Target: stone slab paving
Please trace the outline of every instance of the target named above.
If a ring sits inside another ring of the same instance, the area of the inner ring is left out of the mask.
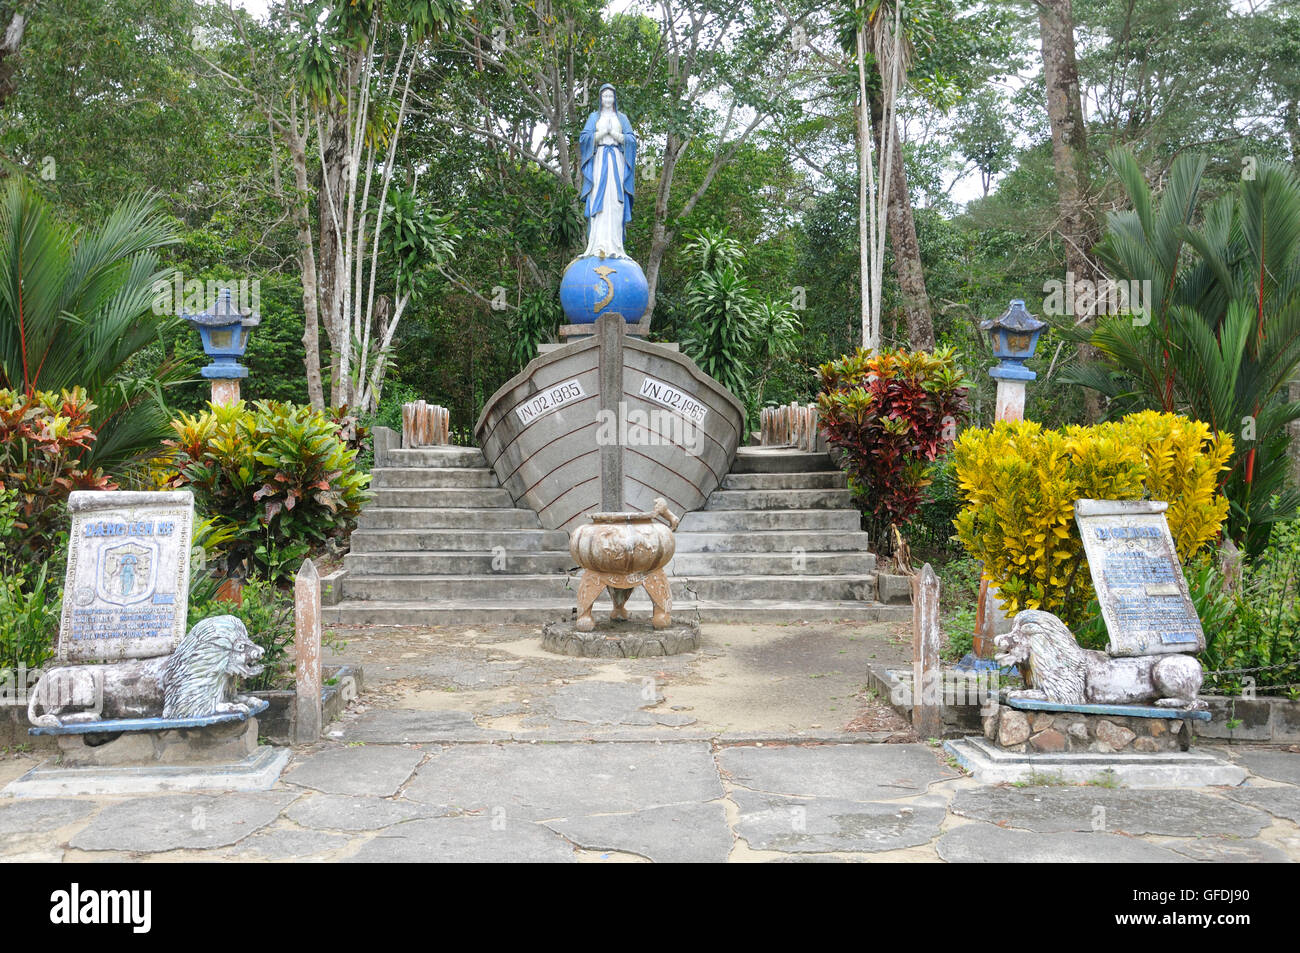
[[[139,797],[110,803],[70,840],[70,847],[90,851],[161,852],[184,848],[209,848],[233,845],[273,821],[298,796],[297,792],[276,791],[261,793],[238,793],[219,795],[166,795]]]
[[[604,814],[547,821],[544,825],[582,848],[594,851],[614,851],[636,855],[655,862],[686,863],[713,863],[726,861],[733,847],[734,840],[727,822],[726,811],[721,803],[672,805],[622,814]]]
[[[472,713],[465,711],[439,711],[391,709],[366,712],[343,726],[330,726],[329,736],[352,742],[395,743],[425,743],[450,740],[469,741],[500,739],[508,736],[478,728]]]
[[[1168,863],[1192,862],[1190,858],[1139,839],[1115,834],[1070,832],[1047,834],[1001,828],[990,824],[970,823],[949,831],[939,838],[936,848],[941,858],[950,863]]]
[[[702,652],[658,659],[606,660],[546,657],[523,627],[345,633],[366,672],[367,690],[319,744],[294,750],[288,770],[270,793],[0,799],[0,860],[218,860],[272,862],[516,861],[811,862],[1125,861],[1183,863],[1300,861],[1300,754],[1277,749],[1225,746],[1222,751],[1251,773],[1243,787],[1178,791],[1049,786],[982,786],[950,767],[942,751],[917,742],[861,694],[866,659],[907,654],[906,632],[888,640],[860,626],[704,627]],[[15,777],[37,763],[28,754],[0,763],[0,777]]]
[[[329,855],[346,847],[350,842],[349,837],[319,832],[288,829],[261,830],[249,836],[239,843],[232,856],[241,860],[299,861],[311,859],[326,859],[325,855]]]
[[[1285,786],[1276,787],[1243,787],[1224,789],[1222,793],[1229,798],[1262,810],[1278,818],[1286,819],[1300,826],[1300,788]]]
[[[388,798],[314,794],[299,799],[289,806],[284,816],[301,827],[315,830],[357,832],[381,830],[399,823],[438,814],[436,808],[408,801]]]
[[[1185,837],[1215,836],[1251,839],[1271,823],[1271,818],[1262,811],[1200,791],[1145,789],[1140,790],[1110,789],[1090,786],[1052,787],[984,787],[958,791],[949,806],[953,814],[1006,827],[1043,833],[1107,831],[1132,835],[1152,834]]]
[[[330,794],[392,796],[412,775],[425,756],[421,749],[382,745],[358,745],[312,752],[302,757],[283,776],[284,782]]]
[[[1285,852],[1276,847],[1254,840],[1244,841],[1225,838],[1204,838],[1204,839],[1161,842],[1162,846],[1200,862],[1217,863],[1288,863],[1292,860]]]
[[[384,832],[364,844],[348,861],[362,863],[371,862],[394,863],[418,862],[489,863],[535,863],[572,862],[576,859],[574,847],[561,836],[539,824],[498,817],[452,817],[410,821]]]
[[[456,746],[437,748],[403,791],[404,798],[423,803],[454,806],[465,812],[498,812],[506,817],[552,818],[637,811],[664,805],[710,802],[723,794],[709,746],[703,743],[651,744],[642,743],[538,744]]]
[[[66,799],[35,799],[29,800],[0,801],[0,836],[19,836],[55,830],[87,816],[93,812],[95,805],[86,801]]]
[[[737,790],[731,795],[741,811],[736,833],[753,849],[803,853],[856,852],[877,852],[927,844],[937,836],[946,814],[943,798],[912,804],[850,801],[834,798],[799,799]]]
[[[806,797],[824,797],[860,801],[870,801],[923,793],[932,782],[959,776],[958,772],[942,764],[934,749],[922,744],[890,744],[884,745],[767,746],[722,748],[718,756],[719,765],[735,784],[757,791]]]
[[[579,682],[564,686],[550,695],[548,700],[556,718],[568,722],[580,722],[592,725],[663,725],[673,727],[695,724],[696,718],[672,712],[652,713],[643,709],[659,704],[664,698],[656,692],[652,680],[648,679],[640,684],[629,682],[616,683],[593,681]]]
[[[1284,750],[1256,748],[1257,749],[1227,749],[1235,761],[1257,776],[1294,785],[1300,785],[1300,752],[1293,752]]]
[[[0,861],[104,858],[262,861],[266,862],[535,861],[556,862],[642,859],[660,862],[819,860],[1090,862],[1282,862],[1300,860],[1300,787],[1256,777],[1249,786],[1191,791],[1116,789],[1090,786],[984,787],[952,770],[932,747],[921,744],[775,744],[728,746],[705,742],[638,742],[439,744],[423,746],[329,742],[296,751],[294,765],[275,791],[262,793],[0,801]]]

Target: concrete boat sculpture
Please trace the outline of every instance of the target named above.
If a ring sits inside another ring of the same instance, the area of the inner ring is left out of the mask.
[[[621,509],[651,512],[656,497],[663,497],[677,514],[698,510],[729,470],[743,434],[744,410],[739,401],[689,359],[666,346],[623,336],[622,320],[607,323],[621,339],[622,362],[601,370],[601,333],[564,346],[537,358],[488,400],[475,428],[480,447],[501,483],[518,505],[536,510],[544,528],[571,530],[586,523],[586,514],[601,509],[606,488],[621,500]],[[621,479],[615,487],[602,487],[602,454],[623,449]]]

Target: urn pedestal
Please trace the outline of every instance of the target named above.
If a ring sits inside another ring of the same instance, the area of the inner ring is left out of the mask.
[[[611,512],[590,514],[591,523],[574,529],[570,541],[570,553],[584,571],[578,589],[576,630],[590,633],[596,625],[592,617],[592,607],[601,590],[607,587],[613,602],[611,620],[627,620],[626,601],[637,586],[644,586],[654,606],[652,622],[655,629],[664,629],[671,625],[671,588],[664,569],[675,553],[674,531],[679,521],[668,509],[664,500],[657,498],[653,512]],[[655,516],[665,518],[667,525],[655,521]]]

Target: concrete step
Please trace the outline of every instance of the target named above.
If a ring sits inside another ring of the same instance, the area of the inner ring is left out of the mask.
[[[804,550],[789,552],[716,552],[678,553],[668,566],[669,574],[680,576],[731,576],[754,575],[803,576],[808,575],[868,574],[875,572],[876,556],[869,552],[812,552]]]
[[[390,466],[405,467],[428,467],[435,468],[464,467],[483,468],[488,466],[486,459],[480,449],[471,447],[449,447],[438,447],[388,450],[386,464]]]
[[[503,549],[496,551],[467,552],[411,551],[351,553],[344,557],[344,567],[349,573],[364,577],[405,576],[416,577],[461,576],[472,573],[488,577],[511,577],[517,575],[562,574],[576,566],[569,552],[511,552]],[[508,589],[512,584],[509,578],[492,580],[499,590]]]
[[[852,493],[846,489],[744,490],[720,490],[713,491],[706,502],[705,509],[712,510],[852,509]],[[738,528],[748,525],[740,522]]]
[[[838,489],[847,487],[847,475],[842,471],[833,470],[820,472],[768,473],[729,473],[723,479],[720,485],[724,490],[779,490],[802,489]]]
[[[860,531],[861,518],[857,509],[781,510],[780,509],[743,511],[737,510],[699,510],[688,513],[682,519],[677,533],[726,533],[742,537],[750,532],[774,530],[786,531],[821,530]]]
[[[551,551],[567,551],[569,537],[562,531],[531,529],[358,529],[351,535],[351,552],[355,554],[390,552],[491,552],[498,546],[511,553],[541,553]]]
[[[374,601],[348,601],[323,609],[323,621],[328,626],[367,625],[459,625],[516,624],[540,627],[545,620],[571,617],[575,610],[573,600],[546,600],[487,599],[481,600],[392,602]],[[702,623],[777,624],[800,622],[845,622],[862,624],[879,621],[905,621],[911,618],[911,608],[863,601],[802,601],[748,600],[741,602],[678,599],[675,594],[672,614],[679,619],[699,619]],[[628,602],[633,620],[649,620],[650,604],[634,597]],[[603,618],[610,605],[607,599],[597,600],[595,611],[597,618]]]
[[[578,575],[551,574],[523,575],[504,574],[428,576],[420,575],[363,575],[348,573],[342,581],[341,600],[389,601],[486,600],[503,598],[569,600],[576,597]],[[748,575],[706,576],[701,575],[677,576],[671,579],[675,599],[699,599],[723,602],[762,599],[784,596],[792,600],[831,601],[876,601],[876,578],[874,574],[846,575],[804,575],[796,576]]]
[[[384,488],[495,488],[500,486],[494,472],[486,468],[454,467],[386,467],[373,469],[371,487],[375,489]]]
[[[501,530],[527,529],[540,530],[541,525],[536,513],[529,509],[496,507],[482,508],[469,507],[452,509],[431,507],[383,507],[372,503],[363,509],[358,518],[358,530],[381,530],[406,529],[417,530],[462,529]]]
[[[375,491],[374,506],[379,507],[456,508],[514,507],[514,500],[504,488],[379,488]]]
[[[730,472],[735,473],[782,473],[827,471],[837,469],[827,453],[809,453],[786,448],[758,447],[740,447]]]
[[[869,547],[869,534],[855,530],[846,531],[799,528],[791,530],[724,532],[679,531],[676,535],[676,553],[757,553],[778,552],[788,554],[798,547],[810,552],[843,551],[867,551]],[[834,513],[838,511],[810,511],[818,513]]]

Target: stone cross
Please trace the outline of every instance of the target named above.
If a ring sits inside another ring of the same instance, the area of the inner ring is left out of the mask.
[[[295,578],[295,647],[296,703],[294,738],[295,743],[304,744],[319,741],[322,724],[321,695],[321,643],[322,639],[320,579],[312,560],[306,559]]]
[[[912,718],[914,730],[923,738],[940,737],[942,733],[942,676],[939,660],[940,627],[939,618],[940,582],[931,565],[927,563],[912,578],[913,626],[913,671]]]

